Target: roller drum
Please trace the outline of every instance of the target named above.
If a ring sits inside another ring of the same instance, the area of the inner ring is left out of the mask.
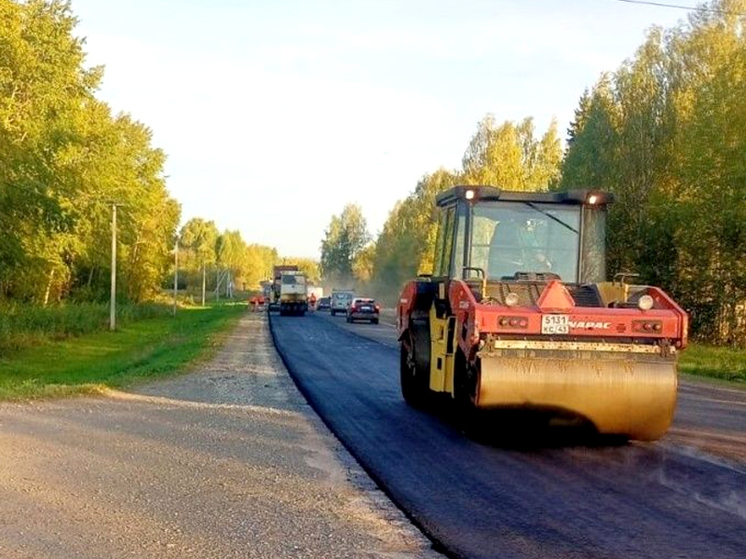
[[[479,376],[475,405],[480,408],[519,407],[543,409],[553,409],[578,415],[593,423],[599,433],[619,435],[638,440],[656,440],[664,434],[671,424],[676,405],[677,383],[677,361],[675,355],[662,355],[649,352],[520,349],[503,349],[480,353]]]

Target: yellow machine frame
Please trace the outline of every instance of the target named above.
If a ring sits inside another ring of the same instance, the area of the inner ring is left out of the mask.
[[[430,364],[430,380],[429,385],[431,390],[437,392],[447,392],[453,394],[454,378],[454,364],[456,343],[455,334],[455,316],[448,316],[438,317],[435,305],[430,308],[429,318],[431,347]]]

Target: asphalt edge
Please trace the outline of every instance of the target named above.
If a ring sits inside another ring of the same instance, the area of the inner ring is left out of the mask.
[[[339,443],[355,461],[377,487],[388,499],[430,543],[431,549],[449,559],[467,559],[449,548],[432,535],[421,523],[406,510],[382,482],[380,478],[371,471],[360,459],[357,453],[344,441],[338,435],[332,426],[319,411],[315,401],[306,390],[293,367],[289,363],[278,346],[275,332],[272,326],[272,314],[267,310],[267,319],[271,338],[277,354],[293,382],[315,414]],[[350,331],[353,335],[379,344],[385,347],[389,347],[382,343],[371,339],[354,332]]]

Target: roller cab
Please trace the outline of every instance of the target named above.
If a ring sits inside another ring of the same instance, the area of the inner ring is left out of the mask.
[[[398,324],[401,349],[401,386],[404,399],[415,406],[424,403],[432,393],[448,393],[466,415],[476,409],[523,408],[577,416],[592,423],[599,432],[641,440],[656,440],[668,429],[675,410],[678,354],[687,344],[688,315],[659,287],[631,284],[625,276],[606,281],[605,258],[606,209],[612,196],[600,191],[580,190],[558,193],[506,192],[490,186],[456,186],[436,198],[441,212],[433,275],[412,280],[404,288],[398,304]]]

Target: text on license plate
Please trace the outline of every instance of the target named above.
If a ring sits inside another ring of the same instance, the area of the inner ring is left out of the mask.
[[[542,334],[569,334],[569,315],[554,315],[548,314],[546,315],[542,315],[542,319],[541,330]]]

